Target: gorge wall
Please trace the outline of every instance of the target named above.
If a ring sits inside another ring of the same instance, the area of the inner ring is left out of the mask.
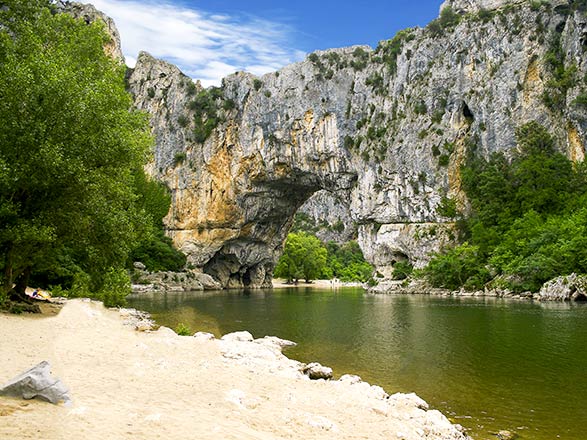
[[[425,28],[408,29],[376,47],[354,47],[315,52],[302,61],[261,77],[239,72],[224,79],[221,88],[205,90],[172,65],[142,53],[127,80],[137,108],[149,112],[157,145],[148,172],[168,185],[172,193],[172,208],[166,219],[167,231],[192,264],[218,279],[226,287],[270,285],[272,271],[296,211],[307,202],[304,209],[317,215],[343,212],[345,225],[357,228],[360,248],[383,276],[390,276],[395,262],[408,259],[418,268],[426,264],[430,253],[453,240],[453,219],[440,214],[438,208],[449,198],[466,210],[466,200],[461,190],[459,170],[468,154],[488,155],[496,151],[514,152],[516,127],[533,120],[547,126],[567,154],[575,160],[584,160],[587,129],[587,114],[577,98],[587,91],[587,18],[577,1],[449,0],[444,3],[458,13],[460,20],[445,16]],[[561,86],[556,67],[573,78]]]

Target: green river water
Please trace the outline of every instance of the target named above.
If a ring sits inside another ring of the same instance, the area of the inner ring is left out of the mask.
[[[304,362],[317,361],[334,369],[335,375],[347,373],[357,374],[370,383],[380,385],[388,392],[415,392],[454,421],[466,427],[470,435],[479,440],[497,438],[491,433],[503,429],[516,431],[522,440],[587,440],[587,304],[552,303],[491,299],[449,298],[421,296],[371,295],[360,289],[323,290],[308,288],[242,291],[162,293],[128,297],[131,306],[151,313],[159,324],[174,328],[181,322],[188,325],[193,331],[208,331],[218,335],[240,330],[248,330],[256,337],[274,335],[297,342],[298,346],[286,351],[287,356]]]

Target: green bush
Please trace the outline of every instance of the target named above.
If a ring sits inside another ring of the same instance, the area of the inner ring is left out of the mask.
[[[147,268],[150,272],[165,271],[170,271],[177,272],[183,270],[186,264],[186,256],[181,252],[177,250],[173,247],[171,239],[161,233],[147,241],[145,241],[138,247],[131,252],[131,257],[132,261],[141,261]]]
[[[412,264],[408,261],[400,261],[395,263],[393,267],[393,272],[392,276],[394,280],[403,280],[408,278],[413,272],[413,268]]]
[[[186,325],[183,323],[178,323],[178,324],[175,329],[175,333],[176,331],[177,335],[184,336],[190,336],[192,333],[191,329]]]
[[[184,152],[179,152],[174,155],[173,163],[174,165],[175,166],[182,164],[186,159],[188,155]]]

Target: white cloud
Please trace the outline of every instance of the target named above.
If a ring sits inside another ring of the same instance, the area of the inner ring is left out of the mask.
[[[201,80],[204,86],[218,85],[222,77],[235,72],[244,70],[259,75],[275,70],[304,57],[304,52],[293,48],[290,41],[293,30],[287,25],[250,16],[218,14],[192,9],[166,2],[127,0],[89,0],[99,9],[114,19],[121,34],[122,47],[127,63],[132,67],[140,50],[144,50],[154,56],[178,65],[183,72],[195,79]]]

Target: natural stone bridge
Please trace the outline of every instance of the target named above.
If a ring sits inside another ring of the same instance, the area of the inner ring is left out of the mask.
[[[135,69],[129,73],[129,83],[137,108],[149,111],[156,143],[150,174],[166,182],[172,191],[172,207],[165,224],[176,245],[188,254],[190,263],[217,278],[226,287],[267,286],[296,210],[318,190],[329,191],[349,209],[351,220],[358,225],[359,242],[366,256],[385,277],[391,274],[394,262],[406,257],[418,267],[426,263],[429,253],[448,243],[452,220],[436,213],[443,197],[454,198],[464,209],[467,205],[460,188],[460,167],[469,152],[486,155],[494,151],[515,147],[515,127],[533,119],[550,128],[562,148],[574,159],[583,160],[587,118],[581,109],[569,105],[582,89],[587,66],[581,42],[587,28],[583,14],[533,8],[525,1],[484,1],[493,8],[511,2],[515,8],[497,12],[489,22],[479,22],[472,7],[480,2],[453,0],[454,6],[464,14],[460,24],[438,36],[417,27],[401,34],[393,42],[383,42],[376,51],[364,46],[314,53],[304,61],[259,78],[241,72],[225,78],[221,89],[204,91],[173,66],[141,53]],[[544,106],[541,98],[551,75],[543,61],[551,34],[560,33],[567,64],[576,64],[581,80],[567,92],[568,109],[555,115]],[[543,32],[545,39],[525,38]],[[512,35],[513,23],[520,28]]]

